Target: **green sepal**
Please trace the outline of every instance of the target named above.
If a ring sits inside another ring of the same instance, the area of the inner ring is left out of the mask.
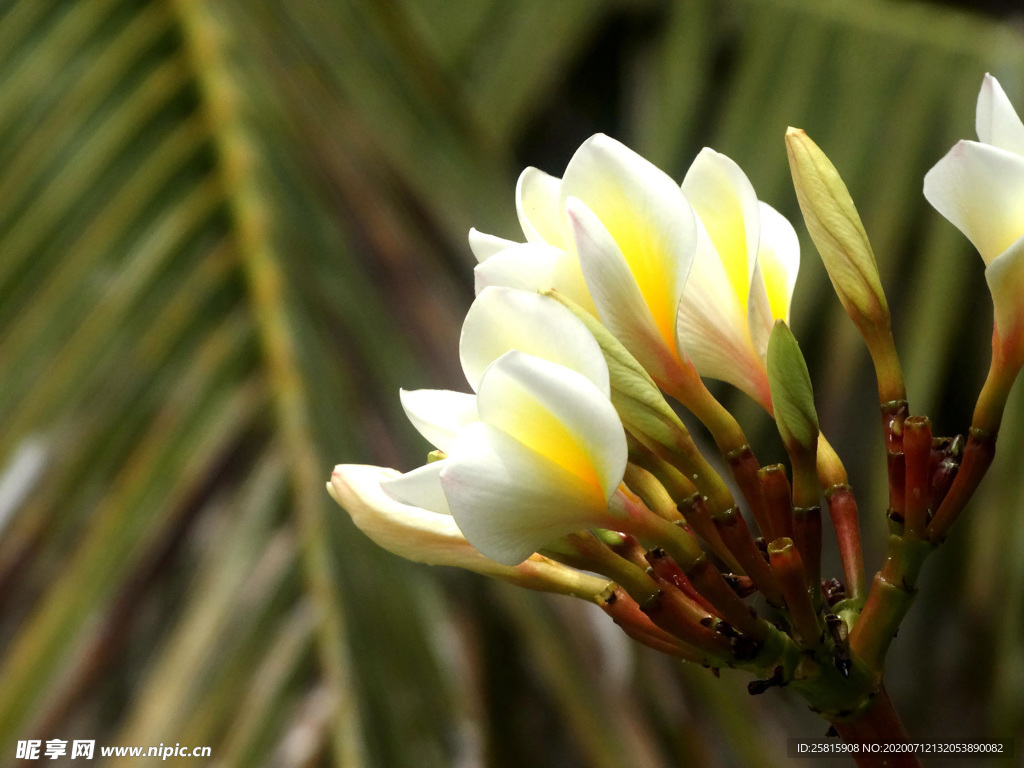
[[[649,445],[651,440],[675,454],[690,442],[688,430],[665,399],[657,385],[646,371],[626,348],[591,314],[556,290],[542,290],[542,294],[552,297],[568,308],[587,328],[598,342],[609,369],[611,401],[624,425],[629,431]]]
[[[803,453],[815,453],[819,431],[819,424],[814,403],[813,390],[808,369],[796,338],[784,321],[779,320],[775,324],[769,339],[766,364],[776,423],[781,436],[789,451],[798,449]]]

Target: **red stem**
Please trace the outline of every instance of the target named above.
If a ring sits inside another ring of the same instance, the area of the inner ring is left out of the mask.
[[[716,568],[705,558],[700,558],[687,573],[691,582],[716,608],[726,621],[741,632],[757,642],[763,641],[767,635],[769,627],[763,619],[735,593]]]
[[[905,458],[903,452],[903,424],[908,415],[908,403],[904,400],[894,400],[882,404],[881,408],[887,463],[890,497],[890,509],[903,518],[905,506]]]
[[[771,527],[771,522],[759,475],[760,466],[751,448],[747,443],[739,448],[728,452],[726,458],[734,478],[744,497],[761,533],[766,536],[770,535]]]
[[[768,548],[772,569],[778,578],[786,605],[800,638],[801,645],[806,648],[818,645],[822,640],[822,629],[810,595],[804,567],[800,555],[790,538],[782,537],[772,542]]]
[[[708,664],[708,657],[697,649],[683,642],[653,623],[647,615],[643,613],[639,606],[620,586],[610,597],[601,604],[602,608],[629,637],[660,652],[700,664]]]
[[[910,417],[904,421],[903,441],[905,461],[905,534],[917,538],[924,537],[927,524],[928,507],[931,478],[929,473],[932,449],[932,432],[929,420],[925,417]]]
[[[793,493],[783,465],[777,464],[767,466],[761,469],[759,474],[772,528],[765,536],[770,541],[782,537],[794,538],[793,526],[792,505]]]
[[[948,492],[928,528],[928,537],[937,544],[944,539],[984,477],[995,456],[996,433],[978,429],[972,427],[970,433],[959,470]]]
[[[870,742],[875,743],[905,743],[909,740],[907,733],[883,685],[875,695],[869,708],[861,718],[851,722],[833,722],[833,726],[848,744]],[[917,757],[911,754],[903,754],[887,756],[875,754],[866,754],[862,752],[853,756],[858,768],[920,768],[921,764]]]
[[[782,606],[782,596],[776,579],[769,564],[764,558],[754,541],[749,529],[738,508],[734,507],[713,516],[714,523],[726,545],[735,555],[746,573],[750,577],[769,603],[777,607]]]
[[[721,618],[714,606],[701,595],[691,583],[682,569],[664,550],[657,549],[646,552],[645,559],[654,574],[661,580],[668,581],[694,602],[716,617]]]
[[[808,508],[798,507],[794,509],[794,543],[801,557],[807,576],[808,582],[812,589],[814,605],[821,606],[821,565],[822,543],[822,523],[820,506],[813,506]]]
[[[862,597],[864,593],[864,567],[858,519],[857,504],[848,485],[835,485],[825,493],[838,544],[846,582],[847,595],[854,599]]]

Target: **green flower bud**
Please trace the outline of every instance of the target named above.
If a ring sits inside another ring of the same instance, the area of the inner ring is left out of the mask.
[[[808,369],[798,343],[788,326],[781,320],[776,322],[769,340],[766,364],[774,409],[774,413],[779,432],[789,452],[815,453],[819,432],[819,425],[814,403],[812,386]]]
[[[874,255],[861,220],[851,197],[837,170],[818,146],[800,129],[789,128],[785,137],[790,166],[796,192],[809,234],[818,250],[836,292],[848,314],[862,331],[873,329],[889,329],[890,318]]]

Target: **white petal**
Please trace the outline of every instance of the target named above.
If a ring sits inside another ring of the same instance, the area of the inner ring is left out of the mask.
[[[679,360],[675,336],[675,310],[668,315],[667,297],[663,298],[661,316],[656,320],[649,303],[638,285],[630,266],[616,242],[598,217],[580,200],[571,197],[566,205],[573,230],[579,261],[600,320],[650,374],[657,381],[667,380],[667,373]]]
[[[706,147],[698,155],[689,168],[682,184],[682,190],[707,230],[723,264],[731,286],[745,313],[750,285],[756,260],[760,228],[757,196],[749,180],[736,163],[726,156]]]
[[[451,516],[437,513],[396,501],[382,490],[382,482],[392,482],[401,476],[394,470],[371,466],[339,465],[334,470],[329,488],[331,494],[349,514],[357,526],[380,546],[403,557],[419,562],[467,566],[466,562],[486,560],[469,545]]]
[[[527,241],[534,243],[548,244],[560,248],[566,247],[563,231],[563,214],[559,202],[561,180],[535,168],[529,167],[523,171],[518,180],[516,188],[516,203],[519,220]]]
[[[555,289],[596,316],[597,312],[592,301],[576,255],[551,246],[531,244],[518,244],[494,255],[474,269],[476,294],[480,294],[487,286],[501,286],[533,292],[548,289]]]
[[[608,525],[607,502],[600,494],[573,474],[496,428],[484,423],[478,423],[468,427],[461,435],[441,477],[454,517],[469,541],[482,553],[500,563],[512,565],[522,562],[534,552],[566,534],[596,525]]]
[[[386,495],[392,499],[403,504],[416,507],[441,515],[451,515],[449,505],[440,483],[440,474],[447,459],[430,463],[403,474],[381,481],[381,487]]]
[[[676,309],[693,259],[695,246],[695,227],[692,211],[680,189],[669,176],[619,142],[600,134],[589,138],[571,158],[561,185],[561,205],[566,206],[570,198],[578,198],[598,219],[617,247],[656,323],[669,343],[673,343]],[[587,276],[587,285],[594,294],[593,274]]]
[[[1024,157],[989,145],[970,141],[959,141],[926,175],[924,181],[924,195],[933,206],[971,240],[987,265],[1009,248],[1024,232]]]
[[[488,366],[508,351],[515,349],[558,364],[578,372],[590,379],[607,398],[610,392],[608,368],[598,343],[582,323],[571,311],[554,299],[532,292],[502,287],[490,286],[481,292],[471,307],[464,322],[460,342],[460,355],[464,371],[471,386],[475,389]]]
[[[479,398],[481,421],[504,432],[593,486],[604,499],[608,499],[622,481],[627,454],[624,430],[618,416],[607,395],[581,374],[551,362],[517,351],[511,351],[494,363],[482,379]]]
[[[471,228],[468,237],[470,248],[478,262],[484,262],[492,256],[510,247],[520,245],[516,242],[478,231],[474,228]]]
[[[761,224],[757,266],[751,287],[750,323],[752,340],[760,357],[764,359],[770,334],[776,320],[790,321],[791,301],[799,268],[800,255],[798,237],[790,222],[769,205],[759,202]]]
[[[701,375],[726,381],[746,392],[759,402],[763,402],[761,365],[751,341],[747,314],[735,293],[720,259],[702,223],[698,218],[698,238],[697,253],[679,308],[677,331],[679,347],[687,354]]]
[[[327,488],[330,494],[350,515],[357,526],[380,546],[407,559],[432,565],[454,566],[504,580],[526,588],[571,595],[592,601],[606,590],[609,582],[580,572],[538,555],[515,567],[503,565],[486,557],[473,547],[462,534],[453,518],[396,502],[382,491],[380,483],[394,478],[399,474],[393,470],[370,466],[338,465]]]
[[[446,390],[433,390],[426,389],[412,391],[400,390],[401,403],[409,420],[425,439],[441,451],[448,452],[458,432],[467,424],[477,420],[476,397],[470,394]]]
[[[995,326],[1004,344],[1009,343],[1019,351],[1024,344],[1024,235],[1009,248],[990,263],[985,273],[993,298]]]
[[[978,98],[976,114],[976,128],[980,141],[1020,155],[1024,157],[1024,125],[996,78],[986,73]]]

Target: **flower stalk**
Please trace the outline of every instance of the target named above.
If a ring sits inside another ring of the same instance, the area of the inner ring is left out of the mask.
[[[765,531],[766,538],[772,540],[782,537],[793,538],[793,504],[805,501],[791,487],[783,464],[764,466],[758,473],[768,511],[769,530]],[[814,486],[815,493],[817,488],[815,481]]]
[[[746,523],[739,509],[733,508],[713,515],[713,522],[731,552],[735,554],[741,565],[770,605],[777,607],[782,606],[782,596],[772,568],[765,560],[757,547]]]
[[[815,647],[823,641],[823,631],[819,620],[817,611],[812,603],[804,565],[799,552],[791,539],[784,537],[775,540],[767,546],[772,570],[777,577],[784,598],[785,604],[797,633],[800,645],[805,648]]]
[[[836,484],[825,490],[825,495],[830,515],[836,535],[848,594],[851,599],[858,600],[863,599],[864,589],[864,565],[856,500],[849,486],[845,484]]]
[[[682,640],[655,624],[648,615],[644,613],[637,602],[621,588],[614,588],[598,602],[602,610],[631,638],[661,653],[707,667],[715,667],[722,662],[718,655],[706,653]]]
[[[931,476],[932,432],[930,422],[926,417],[910,417],[904,421],[903,440],[906,485],[905,490],[905,535],[917,539],[925,537],[928,523]]]

